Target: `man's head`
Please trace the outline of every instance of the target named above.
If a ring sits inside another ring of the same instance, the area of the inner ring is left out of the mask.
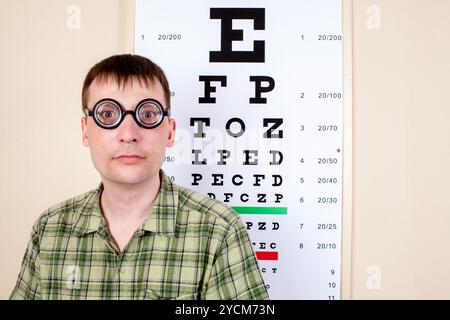
[[[134,185],[144,183],[157,178],[164,159],[165,149],[173,145],[176,126],[175,121],[167,116],[162,115],[162,122],[154,128],[145,128],[142,124],[155,113],[146,106],[139,107],[139,115],[135,116],[126,111],[134,112],[141,101],[148,99],[156,100],[155,105],[162,106],[163,111],[170,112],[170,92],[168,82],[162,70],[158,66],[148,59],[140,56],[127,54],[109,57],[92,67],[85,79],[82,92],[82,104],[85,115],[81,120],[82,130],[82,141],[84,145],[89,147],[94,165],[104,181],[106,180],[119,184]],[[119,125],[112,128],[101,127],[99,119],[108,119],[123,116]],[[105,99],[118,102],[111,105],[107,104],[100,108],[101,103],[97,103]]]

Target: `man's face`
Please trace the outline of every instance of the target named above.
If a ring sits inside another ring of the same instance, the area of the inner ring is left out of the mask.
[[[89,147],[93,164],[101,176],[103,181],[107,180],[119,184],[135,185],[149,181],[156,178],[163,163],[166,147],[173,146],[176,126],[175,120],[165,117],[158,127],[151,129],[146,129],[138,126],[132,115],[127,114],[118,128],[112,129],[103,129],[97,125],[92,117],[82,117],[81,121],[82,127],[82,141],[84,145]],[[117,101],[127,110],[135,110],[136,105],[143,99],[150,98],[158,100],[167,109],[167,104],[164,98],[164,92],[159,81],[155,79],[149,87],[143,86],[135,79],[119,89],[117,83],[111,79],[106,83],[101,83],[94,81],[89,88],[88,107],[91,111],[97,101],[106,98],[111,98]],[[124,157],[136,154],[137,157]]]

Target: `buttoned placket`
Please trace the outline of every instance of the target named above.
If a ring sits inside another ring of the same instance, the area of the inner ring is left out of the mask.
[[[99,237],[105,242],[110,251],[114,256],[114,266],[112,266],[114,270],[113,273],[113,279],[118,282],[118,294],[117,298],[120,300],[122,298],[128,299],[133,297],[120,297],[121,288],[122,281],[127,279],[126,271],[124,268],[123,264],[127,259],[127,249],[132,246],[134,241],[145,233],[141,228],[135,231],[126,246],[125,246],[121,252],[112,237],[106,225],[98,232]]]

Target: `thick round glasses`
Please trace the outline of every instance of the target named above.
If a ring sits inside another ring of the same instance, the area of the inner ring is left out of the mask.
[[[165,116],[169,116],[170,115],[169,111],[165,110],[159,101],[150,98],[140,101],[136,107],[135,111],[129,110],[125,110],[119,102],[113,99],[108,98],[97,101],[92,110],[86,108],[88,112],[87,115],[93,117],[96,124],[102,128],[107,129],[113,129],[119,126],[127,114],[131,114],[136,122],[139,126],[148,129],[152,129],[158,127],[162,122]]]

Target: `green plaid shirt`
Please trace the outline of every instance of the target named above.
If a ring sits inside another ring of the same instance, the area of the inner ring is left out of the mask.
[[[31,238],[26,251],[16,286],[11,295],[10,299],[269,299],[248,234],[238,215],[227,206],[206,196],[175,184],[161,171],[161,186],[155,205],[145,222],[134,234],[122,253],[117,248],[99,208],[99,197],[103,189],[102,182],[98,188],[49,208],[34,224]]]

